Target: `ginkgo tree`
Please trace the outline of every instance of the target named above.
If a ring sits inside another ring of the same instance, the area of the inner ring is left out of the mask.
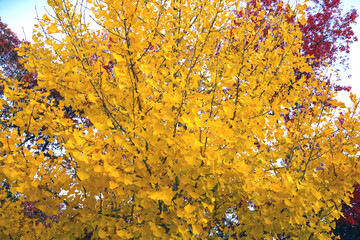
[[[254,239],[273,239],[279,235],[296,239],[328,239],[335,220],[341,216],[341,201],[349,203],[353,184],[359,181],[358,157],[359,125],[358,99],[351,94],[353,106],[348,108],[335,99],[337,93],[319,72],[313,73],[311,56],[301,54],[303,39],[301,28],[306,22],[304,15],[305,5],[298,5],[294,10],[281,2],[277,6],[288,10],[277,12],[250,9],[244,1],[192,0],[170,1],[90,0],[86,1],[48,0],[53,12],[42,16],[33,37],[34,43],[24,45],[19,51],[27,70],[37,73],[37,85],[30,88],[20,87],[18,80],[7,77],[2,104],[17,112],[6,121],[17,127],[1,129],[0,178],[10,188],[1,190],[0,226],[1,238],[38,239],[80,239],[86,237],[120,239],[160,239],[215,238],[219,230],[226,236]],[[23,201],[29,202],[45,216],[54,216],[41,219],[23,214]],[[218,220],[229,213],[237,217],[231,226],[220,225]],[[91,16],[98,28],[91,28],[84,14],[85,7],[92,9]],[[51,149],[47,149],[47,142],[52,142]],[[54,99],[52,92],[59,94]],[[265,19],[265,24],[257,24]]]

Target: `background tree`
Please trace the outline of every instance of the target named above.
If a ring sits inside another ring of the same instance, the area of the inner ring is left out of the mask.
[[[21,42],[15,34],[8,28],[6,24],[2,22],[0,17],[0,64],[2,71],[3,77],[2,75],[3,81],[5,77],[17,79],[23,83],[21,84],[31,87],[37,84],[34,75],[26,71],[26,70],[19,60],[16,49],[20,47]],[[3,90],[4,86],[1,85],[0,87],[1,95]]]
[[[340,0],[312,0],[308,2],[310,6],[306,12],[307,23],[301,26],[301,30],[306,36],[303,40],[303,50],[305,55],[312,56],[311,59],[314,60],[313,65],[315,69],[322,67],[327,63],[337,66],[337,68],[342,67],[346,70],[347,68],[347,61],[348,57],[345,53],[349,53],[350,49],[350,45],[358,40],[351,26],[356,23],[356,19],[358,16],[356,9],[352,9],[348,12],[343,11]]]
[[[356,183],[355,188],[355,189],[353,193],[353,197],[351,197],[351,200],[350,204],[352,205],[348,205],[344,203],[342,205],[342,210],[343,216],[337,220],[336,229],[334,230],[335,234],[340,236],[342,238],[340,239],[348,240],[352,240],[359,239],[360,235],[359,236],[360,228],[359,224],[360,222],[360,209],[359,205],[360,201],[360,185]]]
[[[179,238],[215,236],[219,229],[226,236],[256,238],[272,238],[280,235],[295,238],[327,238],[334,220],[339,217],[342,201],[348,203],[353,184],[359,180],[358,160],[356,156],[359,137],[357,99],[352,94],[353,107],[345,109],[339,117],[333,117],[341,103],[335,100],[336,91],[313,71],[310,58],[300,53],[303,47],[301,28],[305,23],[304,14],[305,6],[298,6],[295,11],[279,3],[287,11],[267,15],[266,8],[253,15],[253,10],[237,2],[207,1],[88,1],[93,8],[93,15],[102,30],[97,32],[89,29],[81,14],[83,5],[54,0],[48,2],[54,11],[54,16],[44,15],[39,25],[43,30],[34,34],[34,44],[20,51],[20,55],[26,55],[26,69],[38,72],[37,86],[30,89],[21,89],[13,78],[9,78],[4,90],[7,101],[12,101],[20,111],[9,119],[16,129],[5,129],[0,133],[2,173],[19,202],[4,198],[0,226],[4,238],[81,238],[91,234],[95,238]],[[35,220],[18,214],[21,200],[36,202],[35,207],[48,215],[60,215],[52,225],[37,224]],[[39,137],[39,129],[58,147],[45,153],[35,151],[44,139]],[[223,227],[217,223],[228,214],[237,216],[236,225]],[[76,112],[81,113],[81,117],[68,118],[65,109],[70,106]],[[62,97],[61,102],[48,97],[50,88],[56,90]],[[30,133],[36,136],[33,144],[23,145]],[[241,18],[233,14],[233,8],[244,12]],[[297,72],[308,72],[308,77],[298,77]],[[27,223],[25,228],[16,228],[21,221]],[[6,225],[6,216],[13,222],[13,226]],[[265,15],[267,24],[259,24]]]

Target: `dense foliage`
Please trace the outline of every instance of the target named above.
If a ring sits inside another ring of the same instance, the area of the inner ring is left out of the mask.
[[[294,9],[278,1],[202,1],[87,1],[100,30],[91,30],[84,17],[85,2],[48,1],[54,12],[53,16],[44,14],[33,37],[34,44],[25,43],[19,51],[21,66],[26,66],[26,72],[36,72],[37,81],[26,81],[5,72],[2,77],[4,114],[0,134],[0,176],[2,180],[0,220],[1,238],[46,239],[106,238],[181,239],[185,238],[238,237],[261,239],[278,237],[328,239],[344,203],[349,205],[354,183],[359,182],[358,158],[359,120],[358,100],[351,94],[353,106],[348,108],[334,98],[338,91],[345,88],[335,85],[322,72],[328,65],[324,62],[333,56],[314,54],[324,50],[323,40],[315,46],[303,38],[306,27],[317,22],[306,16],[306,5],[299,5]],[[354,39],[349,29],[349,42],[336,42],[339,51]],[[356,13],[351,15],[349,25],[354,21]]]

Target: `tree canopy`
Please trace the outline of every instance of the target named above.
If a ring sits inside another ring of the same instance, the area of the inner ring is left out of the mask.
[[[328,239],[337,219],[341,216],[342,202],[349,204],[354,183],[360,182],[360,170],[358,166],[359,120],[358,98],[350,93],[353,106],[347,107],[335,98],[339,88],[324,71],[330,67],[322,57],[310,52],[316,49],[304,36],[305,26],[312,20],[306,16],[307,5],[298,5],[293,9],[280,1],[234,1],[178,0],[168,1],[90,0],[86,1],[48,0],[53,12],[43,15],[34,33],[32,44],[26,43],[17,51],[22,65],[36,76],[36,83],[5,74],[1,77],[3,89],[1,103],[7,114],[1,117],[0,146],[0,177],[1,181],[0,237],[14,239],[82,239],[86,238],[137,239],[171,239],[227,237],[253,239],[288,237],[292,239]],[[91,17],[97,24],[96,28],[89,25],[85,9],[92,9]],[[356,11],[347,24],[354,22]]]

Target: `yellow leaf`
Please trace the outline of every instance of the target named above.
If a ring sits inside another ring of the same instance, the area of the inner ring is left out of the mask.
[[[171,203],[172,198],[174,197],[175,193],[176,192],[172,191],[172,188],[167,189],[169,190],[165,190],[160,192],[156,192],[149,195],[150,198],[156,200],[162,200],[166,205],[170,205]]]
[[[264,220],[265,224],[269,224],[268,225],[272,224],[272,222],[271,218],[267,217],[265,217]]]
[[[211,213],[213,211],[214,207],[214,206],[210,204],[202,203],[206,209],[207,208]]]
[[[197,235],[200,235],[202,233],[203,229],[201,225],[199,224],[193,224],[192,227],[192,232]]]
[[[107,126],[111,127],[112,129],[114,126],[111,120],[109,119],[107,119]]]
[[[318,200],[320,200],[322,198],[322,194],[318,191],[314,189],[311,191],[311,192],[314,197]]]
[[[194,128],[195,126],[193,123],[192,119],[187,116],[188,115],[183,115],[182,118],[182,122],[184,125],[185,123],[187,127],[190,128]]]
[[[87,97],[91,102],[96,103],[98,98],[98,97],[93,94],[88,94]]]
[[[103,167],[99,165],[95,165],[97,166],[94,166],[94,171],[99,173],[103,171]]]
[[[189,164],[191,165],[195,165],[196,161],[196,157],[194,156],[184,156],[185,161]]]
[[[51,20],[45,13],[42,17],[43,20],[47,21],[51,21]]]
[[[124,230],[118,230],[117,229],[116,234],[121,237],[125,237],[127,234],[128,233]]]
[[[39,144],[43,144],[44,143],[44,139],[42,138],[41,138],[36,142]]]
[[[292,178],[292,177],[289,172],[286,172],[286,177],[289,182],[292,183],[294,182]]]
[[[149,224],[153,234],[157,237],[159,237],[163,236],[163,232],[161,230],[155,223],[151,222],[149,222]]]
[[[103,121],[96,120],[92,122],[97,130],[102,131],[107,129],[108,127],[107,123]]]
[[[99,229],[99,230],[98,234],[100,238],[106,238],[107,234],[106,231],[102,230],[104,229]]]
[[[46,212],[48,208],[48,206],[44,204],[39,204],[41,203],[37,204],[34,206],[43,212]]]
[[[8,178],[12,180],[15,180],[17,175],[17,173],[18,172],[14,171],[14,169],[8,166],[9,167],[2,168],[3,170],[4,175],[5,173],[6,178]]]
[[[188,204],[184,209],[186,213],[190,214],[196,210],[198,208],[190,204]]]
[[[114,189],[118,187],[120,185],[115,182],[111,181],[110,180],[109,185],[110,189]]]
[[[77,174],[80,180],[85,180],[89,178],[89,175],[87,173],[83,172],[77,172]]]
[[[274,191],[275,192],[280,192],[281,191],[281,187],[277,184],[271,184],[270,186],[270,190]]]
[[[233,113],[233,111],[231,106],[223,106],[224,113],[228,116],[231,116]]]
[[[49,34],[52,34],[60,32],[59,31],[56,25],[55,24],[51,24],[49,28],[48,26],[48,30],[47,28]]]

